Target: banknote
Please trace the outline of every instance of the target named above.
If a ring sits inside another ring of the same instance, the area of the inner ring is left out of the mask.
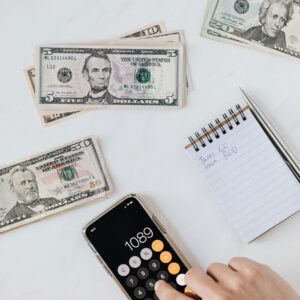
[[[245,41],[240,41],[234,38],[223,32],[216,29],[207,28],[203,26],[202,29],[201,36],[205,37],[205,38],[230,44],[247,48],[252,49],[263,50],[261,49],[256,49],[259,47],[256,47]],[[264,51],[267,52],[269,51]]]
[[[214,1],[208,1],[207,4],[206,13],[201,32],[201,36],[213,40],[234,45],[240,46],[248,48],[254,48],[254,45],[250,45],[250,43],[248,40],[242,41],[235,37],[230,35],[227,31],[228,30],[221,30],[217,28],[211,23],[210,22],[210,18],[215,4]],[[212,26],[209,25],[212,24]]]
[[[133,43],[138,43],[136,42],[141,41],[149,43],[186,43],[185,39],[184,32],[181,30],[177,31],[169,31],[162,33],[156,34],[156,35],[137,37],[138,38],[133,38],[126,40],[124,39],[117,42],[120,43],[120,41],[127,42],[129,41]],[[187,89],[189,93],[193,90],[193,86],[191,72],[188,57],[186,57],[186,64],[187,84]]]
[[[208,12],[203,27],[202,34],[213,39],[213,33],[219,39],[228,40],[228,42],[236,43],[241,42],[243,46],[249,47],[275,54],[293,57],[300,58],[300,0],[295,0],[214,0],[209,3]]]
[[[162,33],[166,31],[165,25],[164,22],[160,21],[159,22],[155,22],[139,28],[132,31],[126,32],[119,36],[119,38],[126,38],[141,37],[150,36]]]
[[[185,44],[173,44],[149,45],[98,45],[91,46],[65,45],[48,45],[37,47],[36,52],[36,69],[37,73],[36,80],[36,102],[41,110],[57,110],[69,108],[74,109],[97,109],[104,106],[152,106],[175,107],[181,106],[186,100]]]
[[[38,220],[73,207],[110,195],[112,191],[110,180],[101,154],[94,136],[83,138],[54,149],[11,164],[0,168],[0,233]]]
[[[142,27],[127,32],[120,35],[119,39],[132,38],[138,37],[141,38],[145,38],[164,33],[166,30],[164,23],[161,21],[149,24]],[[81,111],[56,111],[50,112],[38,111],[42,125],[46,126],[54,124],[66,118],[75,114],[79,113]],[[35,98],[35,66],[30,66],[24,70],[27,81],[33,98]],[[99,41],[96,41],[95,44],[99,43]],[[191,83],[191,78],[190,81]]]
[[[184,43],[185,41],[184,32],[182,31],[167,31],[165,32],[150,36],[145,36],[132,38],[125,40],[124,39],[120,40],[123,43],[130,41],[133,43],[135,43],[137,41],[145,41],[148,43],[155,43],[153,44],[160,43]]]
[[[55,111],[51,112],[51,111],[46,112],[42,111],[39,111],[39,113],[40,119],[44,127],[45,126],[54,123],[72,115],[79,113],[81,111],[69,111],[63,112]],[[24,70],[26,79],[27,79],[30,90],[33,98],[35,98],[35,68],[34,66],[30,66]]]

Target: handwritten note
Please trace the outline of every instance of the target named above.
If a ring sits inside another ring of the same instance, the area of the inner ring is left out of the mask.
[[[230,146],[226,143],[224,143],[219,146],[218,151],[214,152],[214,151],[205,155],[201,155],[198,159],[200,160],[205,168],[205,169],[209,169],[212,167],[217,165],[218,161],[230,159],[230,158],[236,156],[234,155],[238,153],[238,149],[237,146]]]
[[[245,112],[246,120],[239,119],[239,125],[234,124],[231,130],[225,124],[226,134],[219,132],[219,138],[214,138],[211,143],[207,142],[204,148],[200,142],[196,142],[200,151],[195,151],[194,147],[188,147],[186,151],[195,162],[207,179],[218,201],[234,227],[245,242],[249,242],[255,239],[296,212],[300,210],[300,185],[248,108]],[[206,141],[206,137],[202,136],[203,140]]]

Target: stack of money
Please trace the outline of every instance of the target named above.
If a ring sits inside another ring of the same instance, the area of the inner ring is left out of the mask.
[[[108,174],[100,151],[97,146],[97,140],[93,137],[86,137],[43,153],[10,164],[0,168],[0,233],[25,225],[63,211],[112,194],[112,189]]]
[[[208,0],[207,10],[204,23],[202,29],[202,36],[215,40],[251,48],[269,53],[300,59],[300,0]]]
[[[185,103],[191,80],[186,67],[187,63],[184,36],[182,31],[167,32],[163,23],[158,22],[125,34],[113,40],[70,45],[46,45],[37,47],[35,54],[35,65],[24,69],[43,125],[49,125],[65,118],[86,110],[103,108],[109,106],[180,107]]]

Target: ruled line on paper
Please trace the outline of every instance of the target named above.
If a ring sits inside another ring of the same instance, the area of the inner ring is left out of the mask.
[[[288,212],[294,213],[300,209],[300,186],[295,178],[270,140],[252,114],[248,109],[245,113],[247,120],[239,125],[234,127],[231,131],[227,130],[227,134],[221,135],[219,139],[214,139],[198,152],[187,149],[187,151],[206,177],[211,189],[215,192],[218,201],[231,222],[243,239],[247,241],[252,240],[279,223],[288,217]]]

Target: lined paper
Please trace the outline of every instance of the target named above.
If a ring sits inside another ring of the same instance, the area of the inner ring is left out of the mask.
[[[276,149],[248,108],[244,112],[246,120],[242,120],[241,116],[238,117],[240,125],[234,123],[231,131],[225,124],[226,134],[222,134],[219,128],[220,135],[219,139],[213,138],[213,142],[209,143],[205,136],[206,147],[202,147],[201,143],[197,141],[198,152],[191,146],[187,146],[186,150],[207,180],[214,193],[218,202],[241,237],[243,241],[247,243],[255,239],[296,212],[300,210],[300,185]]]

